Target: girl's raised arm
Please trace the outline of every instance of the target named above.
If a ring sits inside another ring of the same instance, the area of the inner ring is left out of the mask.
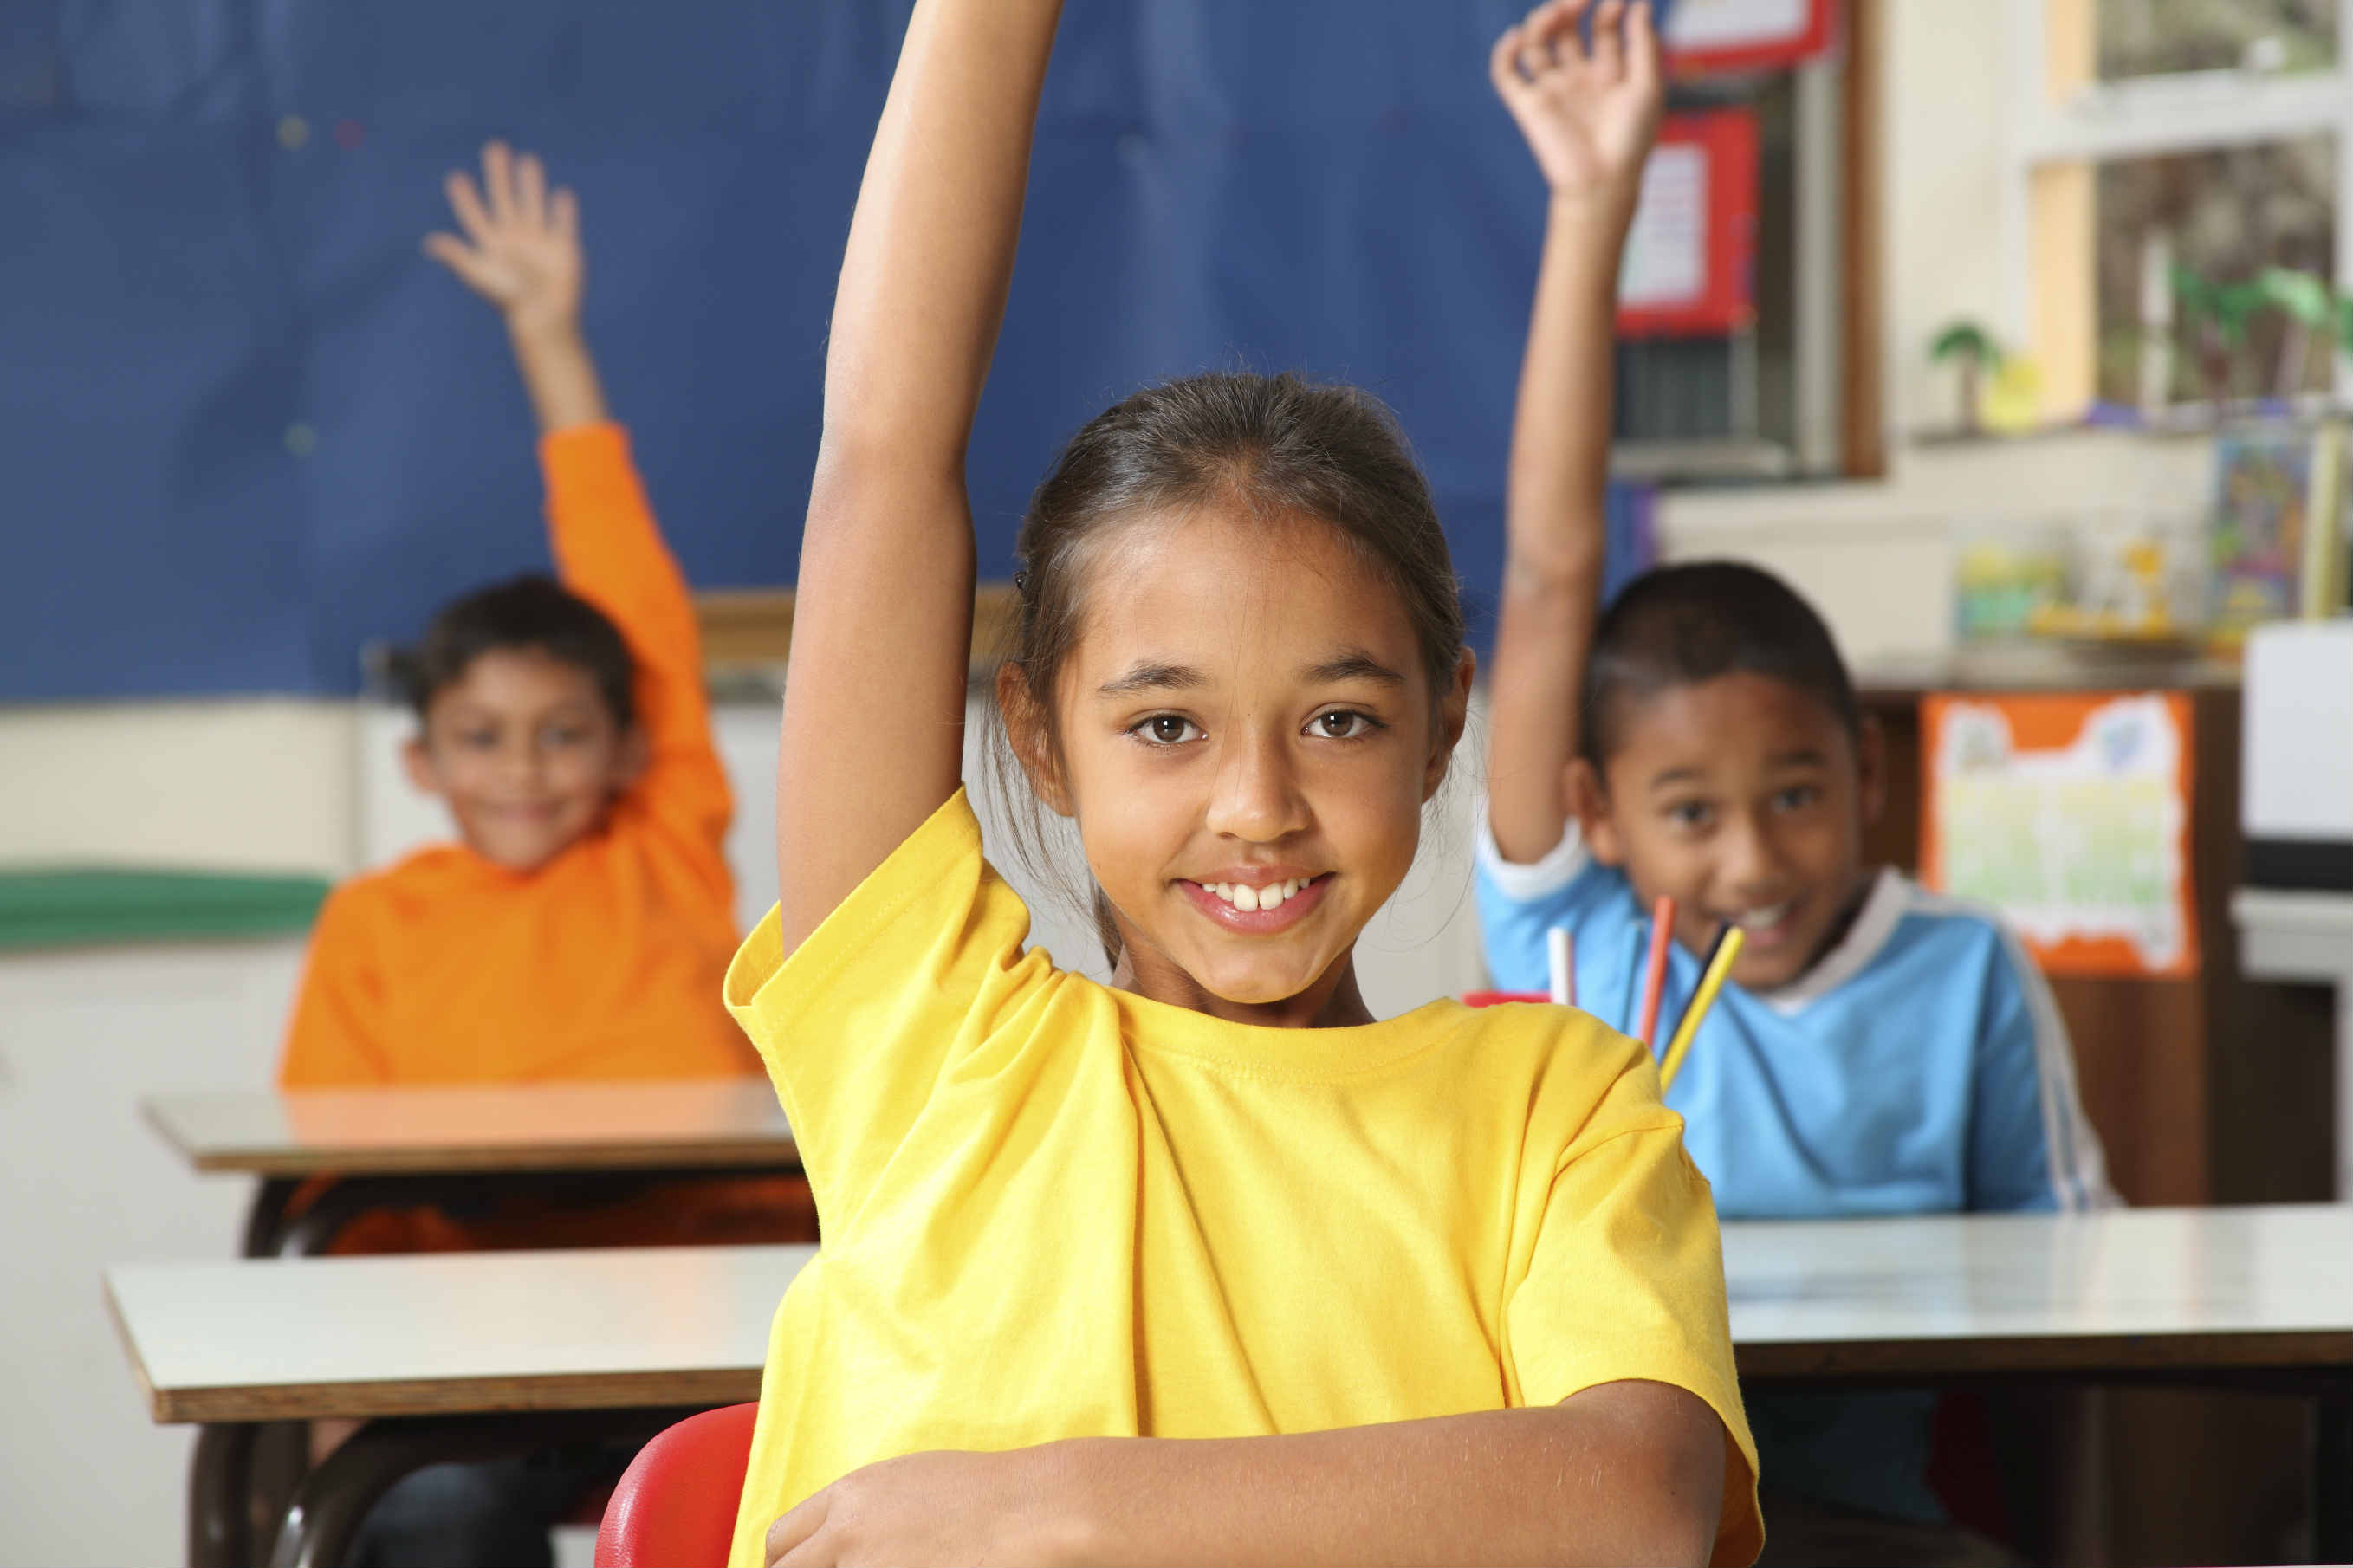
[[[777,800],[783,947],[789,952],[959,785],[975,568],[965,460],[973,417],[1000,324],[1018,238],[1035,115],[1060,7],[1059,0],[918,0],[871,148],[838,286],[827,363],[823,433],[804,534],[782,724]]]
[[[1604,536],[1603,503],[1611,429],[1612,349],[1619,262],[1664,94],[1649,5],[1606,0],[1598,7],[1589,45],[1578,37],[1586,0],[1549,0],[1497,41],[1491,65],[1495,86],[1543,169],[1551,193],[1540,273],[1522,374],[1507,481],[1507,552],[1491,681],[1489,816],[1497,847],[1509,862],[1535,863],[1558,844],[1569,812],[1567,768],[1577,749],[1583,676],[1599,612]]]

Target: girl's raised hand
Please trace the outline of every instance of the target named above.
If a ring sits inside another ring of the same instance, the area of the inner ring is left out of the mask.
[[[542,161],[529,153],[515,156],[502,142],[491,141],[482,150],[482,185],[460,170],[447,175],[444,187],[463,237],[439,231],[426,237],[423,249],[505,315],[511,330],[521,335],[576,325],[586,281],[575,196],[567,187],[549,191]]]
[[[1497,91],[1526,140],[1556,198],[1617,196],[1630,207],[1644,160],[1655,135],[1663,100],[1662,65],[1648,0],[1606,0],[1593,10],[1590,46],[1580,36],[1579,23],[1588,9],[1588,0],[1547,0],[1499,38],[1491,56],[1491,74]]]

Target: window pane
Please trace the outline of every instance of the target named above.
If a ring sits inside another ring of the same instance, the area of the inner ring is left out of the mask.
[[[2285,395],[2328,389],[2332,379],[2332,344],[2327,326],[2298,320],[2316,296],[2313,289],[2256,288],[2272,268],[2305,274],[2325,286],[2334,278],[2336,227],[2333,196],[2337,152],[2332,138],[2323,134],[2291,142],[2104,164],[2096,180],[2097,291],[2100,336],[2099,397],[2127,405],[2209,398],[2221,380],[2232,397]],[[2178,296],[2169,273],[2178,265],[2201,279],[2189,297]]]
[[[2097,0],[2097,71],[2103,80],[2206,69],[2304,71],[2331,68],[2337,58],[2337,0]]]

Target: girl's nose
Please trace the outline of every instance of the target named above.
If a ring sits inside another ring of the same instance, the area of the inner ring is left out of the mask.
[[[1293,773],[1288,748],[1278,739],[1245,737],[1229,742],[1221,754],[1206,824],[1211,832],[1250,842],[1272,842],[1305,826],[1306,813]]]

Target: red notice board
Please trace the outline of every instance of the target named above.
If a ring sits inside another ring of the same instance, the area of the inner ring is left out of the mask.
[[[1836,22],[1834,0],[1677,0],[1668,16],[1665,41],[1671,72],[1689,76],[1785,68],[1822,54],[1831,46]]]
[[[1755,115],[1745,109],[1729,109],[1668,117],[1643,172],[1640,199],[1620,272],[1617,329],[1620,337],[1721,335],[1746,328],[1754,316],[1754,244],[1757,201],[1758,131]]]

